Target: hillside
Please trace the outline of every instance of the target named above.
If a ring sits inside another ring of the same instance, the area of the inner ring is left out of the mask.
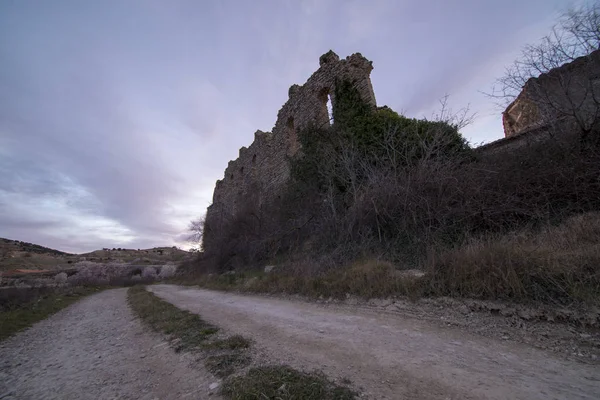
[[[49,248],[39,245],[31,243],[3,238],[0,238],[0,254],[4,254],[5,251],[19,251],[32,253],[39,254],[50,254],[60,256],[67,256],[72,254]]]
[[[170,261],[175,262],[183,260],[189,253],[175,247],[159,247],[148,249],[127,249],[121,248],[96,250],[88,253],[78,254],[72,254],[49,248],[43,246],[22,241],[0,238],[0,271],[5,271],[19,269],[60,269],[81,261],[102,262],[118,262],[142,264],[162,264]]]
[[[190,253],[175,247],[156,247],[149,249],[132,249],[118,248],[97,250],[79,255],[80,260],[99,262],[113,261],[130,262],[145,264],[160,263],[170,261],[181,261]]]

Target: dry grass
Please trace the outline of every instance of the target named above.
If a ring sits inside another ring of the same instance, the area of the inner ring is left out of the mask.
[[[584,304],[598,304],[600,291],[600,213],[589,213],[569,218],[559,226],[548,226],[537,232],[527,232],[499,237],[488,236],[470,241],[464,245],[448,251],[432,252],[425,267],[428,272],[428,290],[433,294],[488,299],[499,299],[523,302],[528,301],[568,305],[573,303]]]
[[[366,298],[383,297],[394,295],[405,295],[413,297],[420,292],[420,285],[417,277],[407,275],[397,271],[393,265],[387,262],[374,260],[357,261],[347,268],[334,268],[327,271],[313,275],[302,275],[302,269],[298,268],[288,273],[284,272],[267,274],[256,276],[245,282],[241,289],[252,292],[295,293],[313,297],[325,296],[337,298],[342,298],[349,294],[355,295]]]
[[[251,343],[249,340],[240,335],[234,335],[224,339],[220,339],[214,340],[207,344],[203,346],[208,349],[213,349],[232,350],[249,348]]]
[[[346,268],[340,267],[312,274],[306,274],[303,268],[294,269],[292,264],[280,271],[269,273],[246,271],[221,275],[202,275],[191,278],[183,276],[173,283],[195,285],[217,290],[235,290],[252,293],[272,293],[299,294],[314,298],[323,296],[341,299],[350,294],[366,298],[386,297],[396,295],[408,296],[414,298],[423,295],[423,286],[421,277],[399,271],[391,264],[387,262],[374,260],[359,261]]]
[[[209,356],[205,361],[206,368],[217,377],[222,378],[228,377],[237,371],[249,365],[252,359],[248,355],[238,352],[231,352],[223,354]]]

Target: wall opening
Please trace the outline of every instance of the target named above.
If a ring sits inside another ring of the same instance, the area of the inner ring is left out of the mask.
[[[243,174],[244,172],[244,167],[241,167],[240,169],[240,173]]]
[[[330,89],[326,87],[322,89],[319,93],[319,99],[318,122],[319,127],[327,127],[333,124],[333,110]]]
[[[252,163],[255,163],[256,161],[256,157],[257,157],[255,153],[252,158]]]
[[[332,102],[330,93],[327,96],[327,105],[326,103],[328,115],[329,121],[331,125],[334,123],[333,110]]]

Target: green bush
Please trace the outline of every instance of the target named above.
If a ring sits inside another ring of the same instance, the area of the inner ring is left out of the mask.
[[[302,150],[291,163],[293,182],[290,190],[304,192],[312,189],[321,192],[333,187],[339,192],[344,193],[352,186],[358,185],[367,178],[366,173],[369,169],[386,170],[394,170],[411,166],[425,159],[449,159],[472,158],[472,152],[466,141],[458,131],[458,126],[442,121],[431,121],[404,117],[387,107],[375,108],[362,100],[357,90],[347,81],[337,83],[333,110],[334,122],[333,126],[326,128],[313,127],[299,133]]]

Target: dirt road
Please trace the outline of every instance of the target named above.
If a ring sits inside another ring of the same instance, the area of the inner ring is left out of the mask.
[[[388,399],[600,399],[600,367],[563,359],[558,356],[523,344],[486,338],[454,328],[444,327],[427,321],[340,306],[328,306],[270,298],[239,295],[167,285],[149,287],[157,295],[181,308],[199,313],[204,319],[234,333],[239,333],[254,340],[260,354],[269,361],[283,362],[296,367],[319,368],[334,378],[349,378],[371,398]]]
[[[126,302],[126,289],[117,289],[102,292],[86,298],[0,344],[0,400],[36,400],[45,399],[77,400],[94,399],[209,399],[209,386],[216,379],[203,370],[202,363],[195,364],[192,358],[183,354],[176,354],[160,336],[149,332],[132,314]],[[211,399],[220,398],[212,394]]]

